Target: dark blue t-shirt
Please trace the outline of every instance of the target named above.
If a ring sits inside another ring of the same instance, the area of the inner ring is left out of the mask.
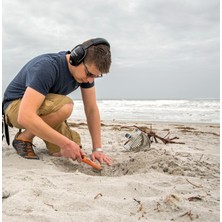
[[[73,77],[69,71],[67,62],[66,57],[67,52],[63,51],[58,53],[45,54],[34,58],[25,65],[11,82],[6,89],[3,100],[11,101],[17,99],[22,98],[27,87],[31,87],[45,96],[50,93],[65,95],[67,95],[77,89],[79,86],[83,88],[89,88],[94,86],[94,82],[92,83],[78,83]],[[5,104],[4,109],[6,109],[10,102]]]

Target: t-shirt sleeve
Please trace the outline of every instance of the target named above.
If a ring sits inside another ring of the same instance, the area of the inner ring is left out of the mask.
[[[30,68],[27,72],[26,83],[26,87],[30,87],[34,89],[42,94],[46,96],[50,91],[51,87],[53,86],[56,81],[56,68],[48,61],[40,61]]]
[[[89,83],[83,83],[79,86],[82,88],[90,88],[94,86],[95,84],[94,80],[92,83],[87,82]]]

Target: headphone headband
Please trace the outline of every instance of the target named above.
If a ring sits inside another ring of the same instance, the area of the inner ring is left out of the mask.
[[[87,54],[87,49],[92,46],[95,46],[101,44],[107,45],[110,49],[110,45],[106,39],[102,38],[95,38],[90,40],[88,41],[90,42],[78,45],[72,49],[71,53],[70,54],[70,64],[74,66],[78,66],[83,61]]]

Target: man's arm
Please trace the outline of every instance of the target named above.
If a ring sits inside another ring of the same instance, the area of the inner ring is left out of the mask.
[[[101,147],[101,131],[100,120],[100,116],[98,108],[96,101],[96,98],[95,87],[91,87],[93,88],[82,88],[82,95],[84,106],[84,108],[87,120],[88,127],[92,138],[92,142],[93,148],[97,148]]]
[[[95,87],[90,87],[92,88],[81,88],[82,96],[84,105],[85,115],[86,113],[87,122],[90,133],[92,140],[92,144],[94,149],[96,148],[100,148],[102,147],[101,140],[101,130],[100,115],[96,100],[96,94]],[[98,159],[101,164],[105,161],[108,165],[111,165],[111,159],[102,152],[93,152],[92,154],[92,158],[93,160]]]
[[[49,125],[40,117],[37,114],[37,110],[39,109],[43,102],[45,98],[45,96],[37,91],[29,87],[26,90],[21,102],[18,115],[18,121],[24,128],[28,130],[33,134],[47,141],[57,145],[61,148],[61,153],[64,157],[71,158],[75,160],[77,157],[78,161],[81,161],[81,152],[77,144],[67,138],[55,130]]]

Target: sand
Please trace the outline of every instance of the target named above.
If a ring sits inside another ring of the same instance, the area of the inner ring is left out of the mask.
[[[57,222],[86,221],[109,222],[152,221],[156,222],[165,221],[197,221],[216,222],[220,220],[220,126],[215,124],[155,123],[104,121],[102,125],[102,139],[105,153],[113,158],[113,166],[102,165],[102,171],[93,170],[90,166],[59,157],[49,156],[43,142],[35,137],[36,152],[41,160],[27,160],[17,155],[13,148],[3,141],[2,178],[3,193],[2,208],[2,217],[4,222]],[[164,137],[168,132],[170,137],[178,137],[177,142],[182,142],[186,144],[165,144],[160,141],[157,143],[153,142],[150,148],[137,152],[126,152],[123,146],[127,139],[123,136],[132,129],[120,127],[132,125],[148,127],[152,125],[152,129],[157,135]],[[84,151],[90,154],[91,146],[91,140],[85,123],[79,121],[73,128],[81,134]],[[10,129],[11,141],[16,133],[16,129]]]

